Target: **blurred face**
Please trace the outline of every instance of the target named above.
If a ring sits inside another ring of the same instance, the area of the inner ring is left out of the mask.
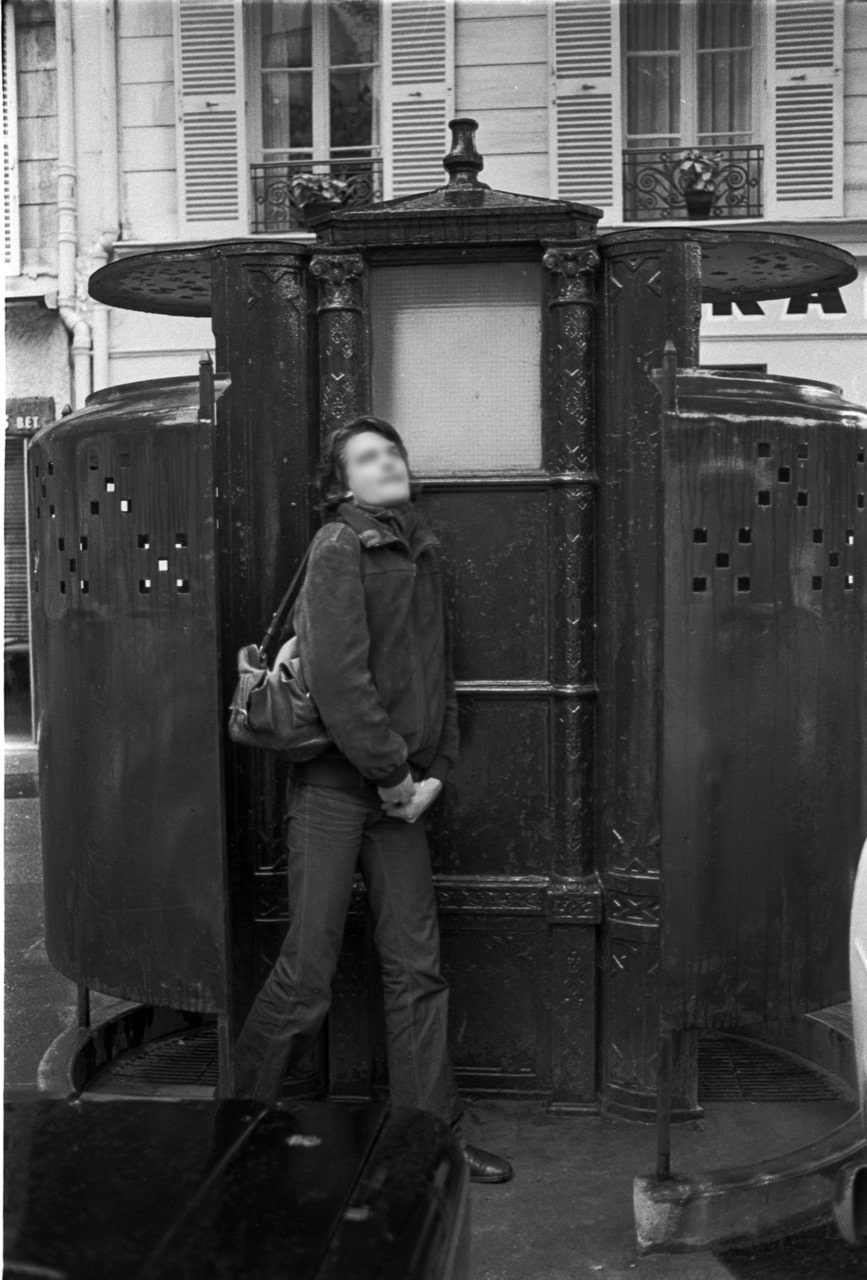
[[[409,500],[410,490],[408,469],[396,444],[374,431],[363,431],[348,439],[344,456],[344,464],[347,486],[357,498],[366,503],[384,506],[394,505]]]

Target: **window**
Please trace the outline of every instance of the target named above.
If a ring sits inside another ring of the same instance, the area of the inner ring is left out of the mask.
[[[331,0],[326,4],[303,0],[264,0],[259,7],[259,58],[261,97],[261,134],[258,147],[262,160],[307,159],[320,161],[374,156],[379,152],[379,7],[376,0]]]
[[[303,216],[306,201],[316,202],[323,192],[299,185],[299,174],[312,172],[339,180],[330,187],[332,197],[342,203],[366,203],[380,195],[380,14],[377,0],[263,0],[255,6],[253,41],[254,70],[258,84],[258,109],[254,127],[253,152],[261,161],[253,166],[254,207],[256,211],[254,230],[267,231],[289,228]]]
[[[660,146],[712,148],[753,142],[753,46],[751,0],[629,0],[626,6],[626,146]]]
[[[690,173],[680,168],[687,150],[697,149],[707,158],[713,199],[707,210],[715,216],[758,216],[761,212],[762,147],[753,144],[756,130],[754,19],[752,0],[628,0],[625,6],[624,47],[625,129],[624,184],[627,217],[641,218],[686,216]]]
[[[611,223],[702,216],[699,209],[688,210],[685,195],[687,177],[677,169],[687,148],[720,154],[711,200],[703,216],[731,218],[768,216],[790,221],[843,215],[843,111],[844,17],[853,6],[830,0],[664,0],[548,0],[550,35],[554,58],[551,165],[553,190],[559,197],[597,204]]]

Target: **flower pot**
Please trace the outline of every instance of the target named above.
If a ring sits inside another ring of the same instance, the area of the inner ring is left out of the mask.
[[[691,219],[705,219],[709,217],[714,200],[715,192],[708,190],[692,190],[688,189],[683,192],[687,210],[687,216]]]
[[[309,226],[313,220],[340,209],[341,207],[340,203],[334,201],[313,199],[306,202],[300,210],[301,215],[301,219],[305,226]]]

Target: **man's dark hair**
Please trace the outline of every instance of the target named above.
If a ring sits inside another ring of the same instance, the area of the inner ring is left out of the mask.
[[[411,497],[415,497],[422,486],[414,478],[409,467],[407,450],[397,429],[384,419],[370,415],[365,415],[332,430],[325,439],[321,459],[315,478],[315,486],[318,498],[317,509],[323,512],[333,512],[340,503],[346,499],[347,483],[345,461],[348,441],[354,436],[367,431],[376,432],[398,447],[400,454],[407,466],[409,476]]]

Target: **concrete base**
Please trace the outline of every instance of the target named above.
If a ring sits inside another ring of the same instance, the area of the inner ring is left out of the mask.
[[[835,1178],[842,1166],[867,1154],[867,1137],[858,1110],[847,1121],[815,1141],[772,1159],[691,1174],[674,1174],[666,1181],[650,1175],[633,1179],[633,1205],[638,1246],[641,1253],[700,1250],[783,1236],[804,1226],[827,1220],[833,1210]],[[851,1012],[846,1005],[752,1030],[752,1038],[817,1067],[857,1090]],[[676,1163],[676,1135],[672,1135],[673,1159]]]
[[[867,1149],[859,1114],[854,1116],[820,1141],[774,1160],[713,1171],[705,1175],[675,1175],[665,1182],[652,1177],[637,1177],[632,1186],[637,1243],[641,1253],[701,1250],[784,1236],[801,1228],[827,1219],[833,1207],[835,1177],[840,1167]]]

